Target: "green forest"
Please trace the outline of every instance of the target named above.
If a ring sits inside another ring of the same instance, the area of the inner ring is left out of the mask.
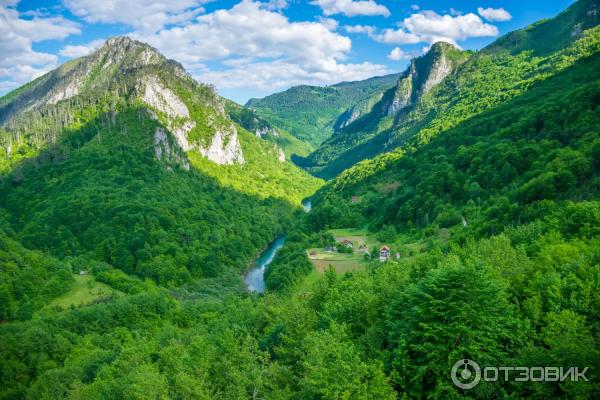
[[[197,83],[177,62],[167,59],[150,46],[126,37],[113,38],[88,56],[73,60],[0,98],[0,399],[7,399],[208,399],[330,400],[397,399],[600,399],[600,33],[597,0],[579,0],[558,16],[504,36],[480,51],[462,51],[447,43],[410,65],[431,71],[442,56],[452,60],[449,74],[425,92],[425,75],[398,74],[323,87],[301,86],[241,106],[218,96],[213,87]],[[520,380],[483,378],[472,390],[454,384],[451,371],[464,360],[473,360],[481,367],[585,369],[585,380]],[[283,237],[286,242],[264,269],[265,292],[250,290],[246,279],[260,257]],[[74,96],[51,102],[75,82],[83,82]],[[397,95],[411,100],[393,114],[386,112]]]

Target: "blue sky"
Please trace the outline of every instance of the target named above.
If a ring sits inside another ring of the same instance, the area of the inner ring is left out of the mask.
[[[0,0],[0,94],[6,93],[70,59],[88,54],[113,35],[127,35],[151,44],[167,56],[181,62],[197,80],[214,84],[222,95],[242,103],[251,97],[259,97],[300,84],[331,84],[346,80],[355,80],[405,70],[410,58],[420,55],[435,41],[442,40],[451,42],[465,49],[478,49],[492,42],[500,35],[525,26],[540,19],[552,17],[570,5],[574,0],[458,0],[454,1],[424,0],[178,0],[161,1],[140,0]]]

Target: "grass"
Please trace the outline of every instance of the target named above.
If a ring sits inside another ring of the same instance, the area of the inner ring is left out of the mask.
[[[85,275],[74,275],[75,283],[70,291],[55,299],[45,307],[48,308],[58,308],[65,309],[75,305],[75,307],[88,304],[114,294],[120,294],[122,293],[101,282],[96,281],[95,277],[89,273]]]
[[[349,271],[359,270],[364,268],[364,262],[363,253],[358,252],[358,248],[362,245],[366,245],[368,250],[377,243],[374,239],[370,237],[366,229],[352,228],[334,229],[329,231],[335,238],[339,242],[346,240],[353,242],[355,252],[350,254],[333,252],[327,252],[321,248],[312,248],[308,249],[309,259],[319,273],[323,273],[330,264],[335,269],[338,274],[344,274]],[[316,255],[310,256],[310,252],[316,252]]]
[[[359,247],[364,244],[369,253],[374,246],[378,248],[384,244],[379,242],[366,228],[344,228],[342,229],[332,229],[328,231],[333,235],[337,242],[345,240],[350,240],[353,244],[354,253],[350,254],[331,252],[327,252],[321,248],[311,248],[307,250],[311,263],[315,266],[315,270],[322,274],[330,264],[335,269],[338,274],[344,274],[349,271],[362,270],[365,266],[364,253],[359,252]],[[406,259],[409,252],[416,254],[421,252],[423,245],[420,241],[410,243],[408,238],[400,236],[392,242],[386,244],[390,246],[392,250],[392,256],[390,261],[395,261],[394,256],[395,252],[400,252],[402,258]],[[448,232],[443,232],[444,237],[448,236]],[[310,256],[311,252],[315,252],[314,256]]]
[[[311,262],[319,273],[323,273],[330,264],[335,269],[338,274],[343,274],[349,271],[360,269],[363,267],[363,257],[361,253],[354,253],[350,254],[333,252],[327,252],[321,248],[309,248],[307,251]],[[311,255],[309,254],[316,251],[316,255]]]
[[[354,243],[354,249],[357,250],[360,245],[366,245],[368,251],[370,251],[373,246],[380,247],[383,243],[379,242],[366,228],[345,228],[341,229],[332,229],[328,231],[335,237],[336,241],[340,242],[344,240],[349,240]]]

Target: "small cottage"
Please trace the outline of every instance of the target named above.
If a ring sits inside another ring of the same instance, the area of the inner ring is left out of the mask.
[[[360,200],[360,196],[352,196],[351,199],[351,203],[355,204],[359,202]]]
[[[340,243],[344,246],[348,248],[352,248],[353,246],[353,245],[352,241],[345,239]]]
[[[380,248],[380,255],[379,260],[380,262],[384,262],[388,260],[390,256],[390,248],[387,246],[385,245]]]

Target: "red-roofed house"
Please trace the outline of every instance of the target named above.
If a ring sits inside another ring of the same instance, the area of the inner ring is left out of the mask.
[[[386,245],[385,245],[380,248],[380,255],[379,260],[380,262],[384,262],[388,260],[390,256],[390,248]]]

